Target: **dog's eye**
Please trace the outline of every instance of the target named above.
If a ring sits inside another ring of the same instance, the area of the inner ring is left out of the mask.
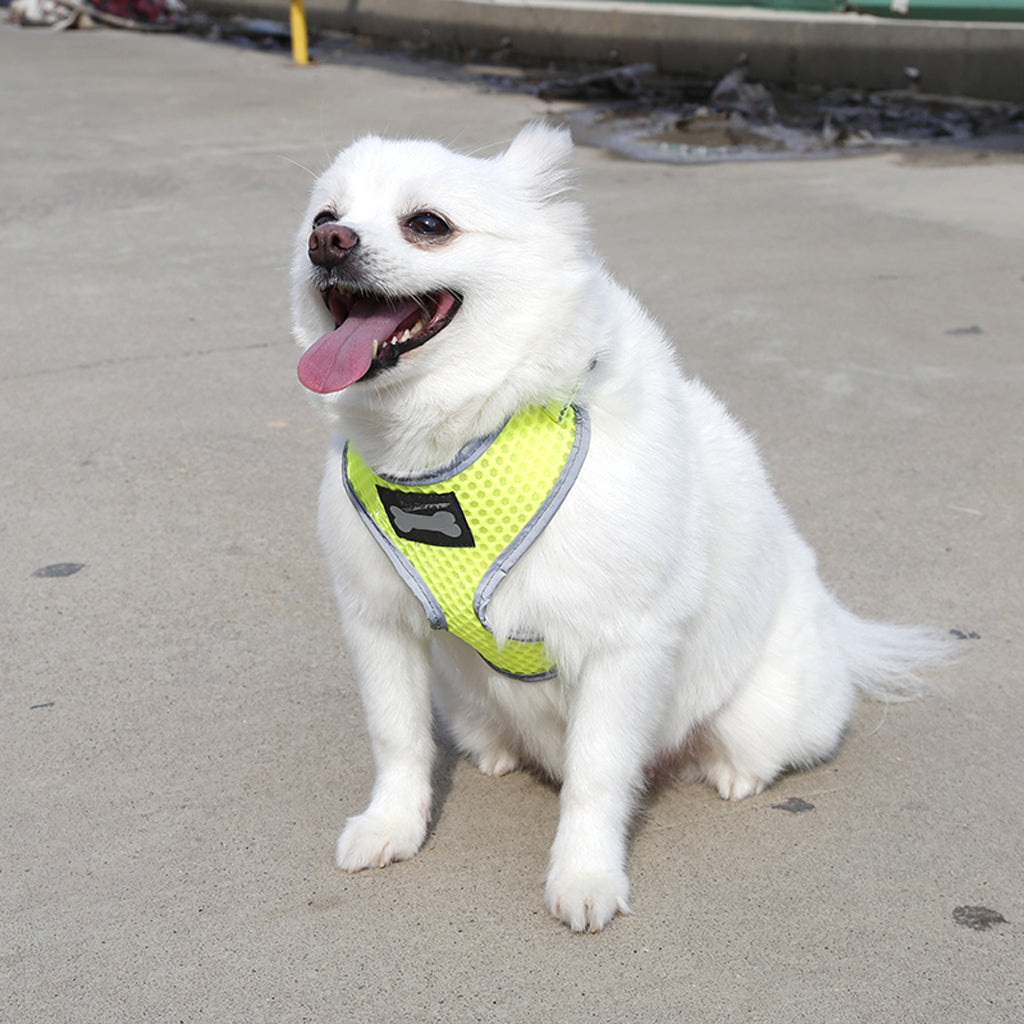
[[[452,230],[451,226],[439,215],[430,211],[422,211],[409,218],[406,222],[406,227],[415,234],[428,237],[438,237],[449,234]]]
[[[324,210],[317,214],[313,222],[313,228],[315,229],[327,223],[331,223],[337,221],[337,215],[335,212],[328,210]]]

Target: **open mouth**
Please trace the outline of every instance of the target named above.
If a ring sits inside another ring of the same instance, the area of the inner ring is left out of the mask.
[[[403,355],[419,347],[449,324],[461,304],[461,297],[444,289],[422,295],[396,299],[355,291],[336,285],[321,293],[336,323],[335,329],[327,333],[305,351],[299,361],[298,374],[301,383],[310,390],[322,394],[337,392],[396,364]]]

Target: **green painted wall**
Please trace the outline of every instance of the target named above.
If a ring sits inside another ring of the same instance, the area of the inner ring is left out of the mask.
[[[880,16],[907,17],[915,19],[1024,22],[1024,0],[907,0],[908,12],[904,14],[892,11],[892,0],[652,0],[659,3],[695,4],[734,7],[754,7],[772,10],[795,12],[833,13],[839,11],[853,11]]]

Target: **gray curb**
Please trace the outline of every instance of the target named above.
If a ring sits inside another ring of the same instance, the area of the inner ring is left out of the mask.
[[[662,71],[718,78],[734,65],[740,53],[748,54],[751,78],[762,81],[888,89],[906,87],[905,68],[918,68],[921,88],[927,92],[1006,100],[1024,100],[1024,24],[905,21],[847,14],[821,15],[648,3],[617,3],[588,0],[525,2],[521,0],[307,0],[306,13],[311,28],[329,28],[373,36],[458,46],[487,53],[503,50],[533,58],[606,62],[649,62]],[[288,18],[287,0],[200,0],[199,7],[215,13],[247,13],[278,19]]]

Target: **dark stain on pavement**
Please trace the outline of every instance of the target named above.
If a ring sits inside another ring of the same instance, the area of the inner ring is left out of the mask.
[[[813,810],[814,805],[798,797],[789,797],[785,802],[777,804],[773,804],[771,808],[786,811],[792,813],[800,813]]]
[[[989,930],[994,924],[1008,923],[1004,916],[995,910],[981,906],[958,906],[953,911],[953,919],[955,923],[979,931]]]
[[[66,562],[47,565],[35,570],[31,575],[36,578],[49,578],[66,577],[74,574],[80,571],[85,565],[81,563]]]

